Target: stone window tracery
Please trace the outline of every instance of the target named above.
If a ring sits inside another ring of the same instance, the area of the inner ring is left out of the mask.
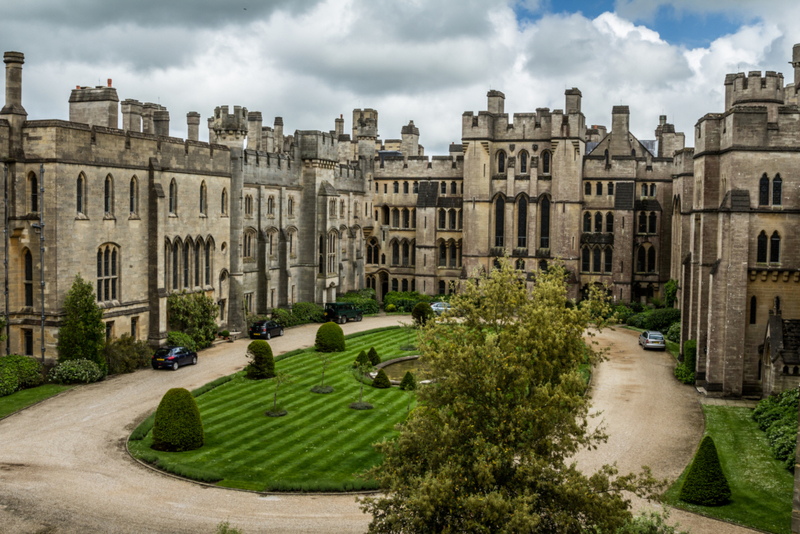
[[[107,301],[118,300],[119,256],[118,247],[110,244],[100,246],[97,252],[97,301]]]

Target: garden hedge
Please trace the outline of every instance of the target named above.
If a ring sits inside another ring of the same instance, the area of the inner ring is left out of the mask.
[[[272,350],[268,342],[264,340],[254,340],[247,346],[247,357],[252,360],[245,369],[247,378],[255,380],[267,379],[275,377],[275,364]]]
[[[375,290],[368,288],[343,294],[337,296],[337,302],[345,302],[354,304],[364,315],[373,314],[377,314],[380,310],[378,303],[375,296]]]
[[[683,383],[693,385],[695,381],[696,356],[697,344],[696,340],[687,340],[684,344],[684,361],[676,366],[674,370],[674,373],[677,379]]]
[[[705,436],[703,439],[681,487],[679,498],[683,501],[704,506],[719,506],[729,502],[731,495],[731,491],[720,464],[717,451],[712,436]]]
[[[320,352],[339,352],[345,350],[345,341],[342,329],[338,324],[331,322],[327,322],[320,326],[316,334],[315,345],[316,350]]]
[[[0,357],[0,396],[8,395],[18,390],[34,387],[40,385],[42,381],[42,366],[39,360],[26,356],[12,354],[4,357]]]
[[[198,347],[194,339],[188,334],[183,332],[177,331],[169,331],[167,338],[167,346],[181,346],[185,347],[191,351],[196,351]]]
[[[157,450],[177,452],[194,450],[203,446],[204,440],[204,434],[201,417],[196,401],[189,391],[183,388],[172,388],[166,392],[159,405],[155,415],[153,430],[153,449]]]
[[[385,389],[391,387],[391,383],[388,377],[383,369],[380,369],[375,377],[372,382],[372,386],[376,388]]]
[[[793,388],[775,396],[762,400],[755,409],[753,413],[753,418],[758,424],[760,429],[765,432],[774,456],[788,469],[793,469],[795,464],[796,442],[798,430],[798,408],[800,396],[800,390]]]
[[[108,366],[108,374],[130,373],[138,369],[148,367],[151,363],[151,359],[153,352],[147,342],[142,340],[136,340],[126,333],[121,336],[121,337],[107,343],[104,349],[104,353]]]
[[[50,372],[49,377],[51,381],[62,384],[91,383],[95,382],[104,376],[104,374],[98,365],[93,361],[82,359],[70,360],[62,362],[55,366]]]

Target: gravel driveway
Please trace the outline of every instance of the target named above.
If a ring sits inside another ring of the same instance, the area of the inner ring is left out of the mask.
[[[0,530],[4,533],[213,533],[218,522],[228,519],[247,534],[274,532],[364,532],[369,519],[361,513],[352,496],[266,496],[230,490],[208,488],[158,474],[132,461],[125,451],[125,441],[131,430],[154,409],[169,387],[194,388],[244,367],[246,339],[234,343],[218,345],[200,354],[200,363],[175,372],[144,370],[78,388],[0,421]],[[657,476],[676,477],[690,459],[702,433],[702,419],[696,391],[671,379],[672,360],[667,353],[642,353],[636,342],[636,332],[620,330],[602,334],[603,345],[613,344],[610,359],[596,370],[592,395],[605,420],[610,438],[607,444],[578,458],[579,465],[589,468],[616,461],[623,472],[649,464]],[[276,354],[313,344],[317,325],[308,325],[288,330],[285,336],[270,341]],[[751,531],[675,511],[672,516],[699,533],[739,534]],[[343,326],[346,333],[393,325],[409,317],[375,317]]]

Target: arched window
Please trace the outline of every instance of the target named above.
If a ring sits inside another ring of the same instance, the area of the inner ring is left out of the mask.
[[[599,183],[596,183],[596,195],[600,196],[602,193],[603,187],[601,182],[597,182]]]
[[[591,228],[592,218],[590,213],[586,212],[583,217],[583,231],[587,233],[591,232]]]
[[[639,272],[646,272],[646,257],[647,253],[644,246],[638,248],[637,254],[636,271]]]
[[[131,215],[134,215],[138,213],[138,181],[135,176],[131,178],[129,186],[129,210]]]
[[[642,234],[647,233],[647,218],[645,212],[640,212],[639,216],[638,233]]]
[[[177,185],[175,179],[173,179],[170,184],[169,193],[169,213],[175,214],[177,210]]]
[[[647,272],[650,273],[656,272],[656,254],[655,247],[651,246],[647,252]]]
[[[455,230],[457,226],[456,223],[457,214],[455,209],[450,209],[449,212],[449,229],[451,230]]]
[[[656,184],[651,184],[650,187],[650,195],[651,197],[655,197],[656,195]]]
[[[611,274],[613,270],[613,251],[609,246],[605,251],[604,273]]]
[[[606,215],[606,230],[604,230],[608,233],[612,233],[613,232],[614,222],[614,217],[613,213],[609,212]]]
[[[403,192],[404,194],[408,194],[409,190],[409,185],[407,181],[403,182]]]
[[[551,156],[549,152],[545,151],[542,155],[542,166],[543,174],[550,174],[551,170]]]
[[[602,232],[603,228],[603,219],[602,215],[598,212],[595,214],[594,221],[595,219],[594,231],[598,233]]]
[[[415,241],[412,241],[410,245],[409,244],[410,250],[410,265],[414,266],[416,263],[416,250]],[[412,284],[414,283],[412,280]]]
[[[649,227],[648,232],[652,234],[656,234],[657,221],[657,217],[655,212],[651,212],[649,216]]]
[[[590,272],[591,266],[590,249],[587,247],[583,247],[581,252],[582,256],[581,261],[581,272]]]
[[[32,172],[29,179],[30,195],[30,200],[31,212],[39,212],[39,187],[37,178]]]
[[[438,283],[438,293],[442,295],[446,293],[446,285],[445,281],[441,280]]]
[[[403,209],[403,217],[402,215],[403,223],[403,228],[409,228],[410,226],[410,215],[408,209]]]
[[[519,156],[520,164],[520,174],[527,174],[528,172],[528,155],[526,151],[521,151]]]
[[[173,290],[177,290],[179,286],[179,242],[176,241],[173,245],[172,252],[172,286]]]
[[[769,180],[766,173],[760,178],[759,184],[759,205],[769,205]]]
[[[205,243],[205,256],[204,269],[205,285],[210,287],[211,258],[211,254],[210,251],[212,244],[210,241]]]
[[[781,300],[779,296],[775,296],[774,299],[774,310],[777,312],[781,310]]]
[[[614,195],[614,184],[613,182],[609,182],[607,185],[607,189],[609,197]]]
[[[400,226],[400,219],[399,210],[395,208],[396,209],[392,209],[392,227],[395,228],[399,228]]]
[[[188,243],[184,243],[183,250],[183,257],[182,261],[183,271],[183,287],[188,289],[190,286],[190,254],[191,242],[186,242]]]
[[[750,305],[749,324],[756,324],[757,314],[757,300],[756,296],[752,296],[750,300]]]
[[[770,239],[770,263],[780,263],[780,253],[781,239],[777,231],[774,231]]]
[[[394,183],[393,181],[393,193],[397,194],[398,192],[399,194],[399,182],[395,181]]]
[[[274,215],[275,209],[275,200],[274,196],[270,196],[268,197],[267,206],[267,214],[271,216]]]
[[[331,232],[328,236],[328,273],[337,273],[336,266],[336,249],[337,235],[335,232]]]
[[[607,148],[604,152],[604,158],[606,167],[607,166],[609,165],[609,152]]]
[[[505,168],[506,166],[506,156],[504,151],[498,151],[497,153],[497,157],[498,173],[503,173],[507,170]]]
[[[458,191],[456,182],[451,182],[450,193],[454,195],[457,194]]]
[[[440,194],[445,195],[447,192],[447,185],[444,181],[440,183]]]
[[[418,194],[419,190],[419,183],[415,181],[414,183],[413,181],[413,189],[412,187],[413,194]]]
[[[757,263],[767,263],[767,237],[765,231],[762,230],[757,239]]]
[[[505,203],[502,197],[499,197],[495,204],[495,247],[500,247],[504,246],[503,240],[504,234],[504,221]]]
[[[452,241],[449,245],[449,252],[450,262],[449,267],[453,268],[457,267],[457,249],[455,245]]]
[[[289,197],[287,202],[287,206],[288,216],[290,217],[294,216],[294,199],[293,197]]]
[[[199,206],[201,214],[206,214],[207,208],[207,190],[205,181],[203,181],[200,187],[200,191]]]
[[[25,264],[24,269],[25,280],[24,282],[25,304],[26,307],[33,307],[33,263],[31,251],[27,250],[25,251],[24,260]]]
[[[527,218],[528,204],[527,199],[522,195],[517,202],[518,219],[517,238],[518,236],[517,248],[527,248]]]
[[[82,173],[77,179],[76,184],[76,209],[77,213],[84,213],[84,191],[85,181]]]
[[[194,278],[195,286],[201,286],[201,258],[203,257],[202,252],[202,246],[200,241],[195,242],[194,273]]]
[[[631,150],[631,155],[632,157],[636,157],[636,150],[634,149]]]
[[[228,205],[228,201],[226,188],[225,190],[224,188],[221,194],[221,214],[223,215],[227,215]]]
[[[339,213],[340,217],[345,217],[346,215],[345,202],[344,200],[340,200],[340,208]]]
[[[648,188],[647,184],[642,184],[641,189],[641,196],[647,196],[648,194]]]
[[[408,266],[409,264],[409,244],[405,241],[402,246],[402,265],[404,266]]]
[[[772,200],[772,204],[778,206],[782,204],[782,180],[779,174],[773,179]]]
[[[117,289],[118,283],[118,268],[119,260],[117,247],[113,245],[103,245],[98,249],[97,256],[97,301],[109,301],[118,299]]]
[[[447,249],[445,244],[441,243],[439,246],[439,266],[442,267],[446,267],[447,255]]]
[[[597,247],[593,249],[592,257],[593,263],[592,267],[592,271],[597,273],[601,272],[601,265],[602,261],[601,254],[601,248]]]
[[[540,203],[540,214],[541,218],[540,231],[540,248],[550,248],[550,201],[547,196],[543,196]]]
[[[592,192],[591,184],[590,182],[586,182],[584,185],[584,195],[589,196],[591,196]]]
[[[395,241],[392,245],[392,265],[398,265],[399,263],[400,258],[399,249],[399,244]]]
[[[105,213],[109,214],[113,214],[113,182],[112,178],[109,174],[105,179],[104,190],[104,207]]]

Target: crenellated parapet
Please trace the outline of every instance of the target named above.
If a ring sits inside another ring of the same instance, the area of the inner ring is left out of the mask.
[[[768,70],[762,78],[761,71],[750,71],[747,76],[743,73],[725,75],[725,111],[729,110],[732,106],[743,104],[747,105],[759,103],[767,103],[784,104],[785,100],[783,74]]]
[[[230,114],[228,106],[219,106],[215,108],[213,117],[208,119],[209,135],[211,141],[219,144],[225,145],[231,148],[242,148],[249,129],[248,120],[248,113],[247,109],[240,106],[234,106],[234,111]]]
[[[315,130],[313,131],[296,131],[296,141],[300,149],[300,158],[303,160],[324,160],[338,163],[339,159],[338,148],[338,141],[335,134]]]
[[[454,156],[432,156],[429,160],[429,156],[411,156],[406,158],[402,156],[392,156],[376,157],[376,163],[375,178],[398,176],[412,176],[421,178],[430,177],[454,177],[463,175],[464,160],[463,155]]]

